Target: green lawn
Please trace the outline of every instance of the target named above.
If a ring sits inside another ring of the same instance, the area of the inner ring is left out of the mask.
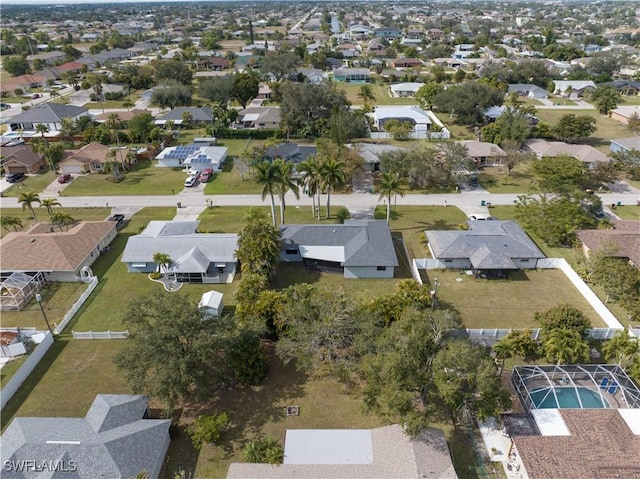
[[[2,193],[2,196],[11,197],[16,197],[25,192],[32,192],[39,193],[43,190],[56,179],[56,174],[47,169],[45,172],[30,176],[26,176],[22,181],[14,184]]]
[[[261,191],[261,186],[254,182],[248,172],[244,174],[244,182],[241,178],[240,175],[234,166],[234,158],[229,156],[226,160],[222,172],[214,174],[211,180],[205,185],[205,195],[233,194],[259,194]]]
[[[77,220],[106,220],[110,214],[110,209],[106,208],[68,208],[55,207],[54,211],[63,211],[68,214],[73,218]],[[1,213],[4,216],[15,216],[22,220],[23,226],[17,231],[23,231],[29,228],[31,224],[31,220],[27,219],[32,215],[29,211],[16,208],[4,208],[3,206]],[[45,208],[36,206],[38,205],[34,203],[34,207],[37,216],[40,221],[44,221],[48,220]],[[0,236],[5,235],[8,231],[3,228],[0,232]],[[14,231],[12,227],[9,231]]]
[[[5,364],[3,366],[0,370],[0,387],[4,387],[5,385],[18,370],[23,364],[29,356],[29,353],[17,357]]]
[[[437,278],[440,284],[438,291],[438,298],[443,307],[451,308],[458,312],[466,328],[535,328],[534,313],[546,310],[558,304],[567,303],[579,308],[591,322],[594,327],[606,327],[606,325],[579,292],[560,270],[524,270],[511,273],[508,280],[495,280],[477,279],[472,275],[467,275],[462,270],[430,270],[426,273],[431,283]]]
[[[57,417],[84,417],[97,394],[131,394],[131,390],[117,371],[112,359],[124,345],[124,340],[72,340],[68,338],[58,338],[22,386],[2,411],[1,420],[3,429],[7,426],[12,418],[16,416]]]
[[[640,206],[622,205],[624,206],[617,206],[613,212],[621,218],[627,220],[640,220]]]
[[[401,235],[412,258],[423,258],[430,256],[423,240],[424,230],[443,230],[458,229],[466,220],[465,214],[456,207],[432,206],[399,206],[392,209],[391,214],[390,228],[393,232]],[[375,219],[386,219],[386,206],[378,205],[375,210]]]
[[[369,83],[375,97],[375,98],[371,103],[374,105],[417,105],[417,101],[413,98],[395,98],[390,96],[389,91],[390,84],[382,83]],[[361,88],[364,84],[339,82],[338,82],[334,82],[338,90],[343,90],[346,92],[347,98],[353,105],[364,105],[363,99],[358,96]]]
[[[522,163],[517,165],[511,172],[510,176],[507,176],[507,171],[506,167],[500,166],[484,167],[478,175],[478,181],[480,186],[492,193],[500,194],[503,193],[507,194],[512,193],[525,193],[535,191],[535,178],[530,172],[530,163]]]
[[[126,172],[124,180],[118,183],[111,182],[112,176],[107,174],[89,174],[77,177],[66,189],[61,192],[61,196],[106,196],[129,195],[168,195],[182,190],[186,176],[180,169],[155,167],[155,163],[144,161],[135,165],[131,171]]]

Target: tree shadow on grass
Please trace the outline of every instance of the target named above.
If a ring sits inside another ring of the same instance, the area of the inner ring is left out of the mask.
[[[7,426],[19,409],[42,379],[70,341],[70,338],[57,338],[42,359],[2,410],[0,416],[0,420],[3,430]]]

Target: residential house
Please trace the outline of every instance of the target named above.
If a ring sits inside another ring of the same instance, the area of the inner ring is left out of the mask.
[[[414,68],[422,66],[422,62],[416,58],[397,58],[390,61],[391,66],[395,68]]]
[[[324,225],[281,225],[280,229],[282,241],[281,262],[303,262],[307,269],[342,273],[345,278],[393,278],[398,263],[392,238],[386,221],[374,220],[348,220],[344,224]]]
[[[477,167],[481,167],[491,165],[500,164],[502,160],[507,154],[498,145],[491,143],[473,140],[464,140],[462,141],[458,141],[457,143],[466,147],[468,152],[468,156],[474,161]]]
[[[34,174],[38,172],[46,166],[44,158],[38,155],[32,150],[31,146],[23,143],[15,146],[4,146],[0,147],[0,163],[4,169],[5,173],[17,173]]]
[[[599,84],[600,87],[611,86],[615,88],[621,95],[628,96],[636,96],[640,95],[640,81],[626,80],[619,79]]]
[[[499,118],[507,111],[516,112],[513,108],[506,105],[502,105],[500,106],[494,106],[487,108],[484,112],[484,116],[486,121],[491,122],[495,122]],[[526,113],[530,126],[534,126],[538,124],[538,118],[533,115],[529,113]]]
[[[404,151],[405,149],[403,148],[381,143],[361,143],[346,146],[357,150],[363,160],[363,169],[366,171],[381,171],[380,156],[385,153]]]
[[[14,478],[31,477],[71,477],[79,479],[112,478],[132,478],[145,471],[151,479],[159,478],[170,441],[169,430],[171,421],[167,419],[148,419],[148,400],[144,396],[98,394],[84,418],[15,417],[2,436],[2,445],[0,457],[4,466],[3,476]],[[34,467],[29,473],[8,469],[6,464],[27,464],[34,463]]]
[[[319,84],[324,82],[328,80],[328,75],[320,69],[316,69],[300,68],[298,71],[297,80],[312,84]]]
[[[548,93],[545,89],[533,84],[510,84],[508,87],[508,93],[517,92],[521,95],[536,99],[543,99],[548,97]]]
[[[640,152],[640,136],[635,136],[633,137],[610,140],[610,151],[613,153],[628,153],[634,150]]]
[[[126,263],[129,272],[150,273],[157,270],[159,266],[152,260],[155,253],[166,254],[172,259],[166,273],[170,279],[178,282],[199,283],[232,283],[236,270],[236,261],[235,254],[238,244],[238,236],[234,234],[210,234],[197,232],[199,221],[150,221],[142,233],[129,238],[120,261]]]
[[[210,168],[217,172],[221,171],[227,156],[227,147],[199,145],[192,145],[168,147],[155,157],[157,167],[182,168],[187,168],[198,171],[202,171],[203,169]]]
[[[338,82],[357,83],[371,83],[371,71],[367,68],[350,68],[344,67],[334,70],[333,75],[334,80]]]
[[[112,159],[108,157],[111,147],[94,142],[91,142],[78,150],[71,150],[67,151],[63,154],[63,158],[59,161],[57,166],[63,174],[80,174],[92,172],[103,172],[105,168],[106,163]],[[112,160],[122,162],[126,153],[122,155],[117,154]]]
[[[631,118],[640,118],[640,107],[636,105],[624,105],[618,107],[611,111],[610,116],[613,119],[618,121],[623,124],[628,124]]]
[[[236,122],[245,128],[266,129],[275,129],[279,128],[281,121],[281,112],[280,108],[268,107],[251,107],[239,111]]]
[[[391,96],[397,98],[414,97],[417,92],[424,84],[419,82],[408,82],[395,84],[390,85]]]
[[[554,80],[555,87],[553,93],[556,95],[565,96],[569,98],[581,98],[587,90],[595,91],[597,87],[594,82],[590,80]]]
[[[610,253],[613,256],[627,259],[633,265],[640,268],[640,221],[635,220],[613,220],[614,229],[578,230],[576,234],[582,245],[584,253],[588,257],[591,251],[597,250],[606,245],[613,245],[616,250]]]
[[[224,57],[210,56],[211,57],[198,59],[197,63],[198,69],[207,69],[216,71],[220,71],[226,69],[230,67],[230,61]]]
[[[348,43],[344,43],[339,45],[335,48],[335,51],[341,53],[343,58],[351,58],[358,57],[360,54],[362,49],[360,45],[355,45]]]
[[[404,106],[376,106],[374,112],[368,115],[372,117],[374,125],[379,131],[384,131],[385,123],[391,120],[397,120],[403,122],[408,122],[412,124],[414,131],[428,131],[433,123],[432,119],[426,111],[415,105],[408,105]]]
[[[213,120],[212,112],[210,107],[177,107],[159,115],[154,122],[157,125],[165,125],[168,121],[172,121],[176,126],[181,125],[184,121],[183,115],[188,112],[191,116],[191,125],[197,125],[210,124]]]
[[[128,128],[128,122],[133,118],[139,115],[147,113],[152,114],[154,113],[150,110],[142,110],[133,108],[135,109],[129,110],[125,110],[113,111],[97,114],[94,119],[99,123],[105,123],[109,119],[110,115],[116,115],[121,123],[122,128]]]
[[[37,124],[43,124],[48,127],[50,132],[59,131],[62,127],[62,118],[68,118],[72,120],[76,120],[83,116],[90,116],[88,110],[83,107],[53,103],[42,103],[13,117],[3,120],[1,123],[7,125],[10,131],[16,131],[20,130],[27,131],[34,131]]]
[[[64,59],[65,55],[62,51],[51,51],[30,55],[29,54],[26,58],[29,63],[33,65],[34,61],[38,60],[43,63],[49,65],[53,65],[56,63],[60,62]]]
[[[258,95],[256,96],[256,100],[265,100],[270,99],[273,92],[271,88],[268,84],[262,82],[259,86]]]
[[[82,105],[88,103],[92,101],[99,101],[94,90],[92,89],[88,89],[84,90],[80,90],[76,91],[70,95],[71,103],[78,105]],[[102,95],[117,93],[123,92],[124,88],[122,85],[110,84],[102,84]]]
[[[584,163],[589,168],[594,168],[597,163],[606,163],[612,160],[608,156],[591,146],[585,145],[568,144],[560,141],[551,141],[539,139],[531,139],[526,142],[526,147],[534,153],[538,158],[562,156],[569,156],[577,159]]]
[[[116,223],[111,221],[81,221],[64,231],[59,231],[58,227],[48,223],[38,223],[25,231],[7,233],[0,241],[0,270],[3,276],[16,272],[26,272],[30,273],[41,271],[47,281],[54,281],[73,282],[81,280],[81,270],[85,267],[91,266],[116,236]]]
[[[301,145],[291,142],[284,142],[270,147],[265,150],[265,155],[264,159],[271,162],[276,159],[283,159],[287,162],[298,164],[306,160],[310,157],[316,155],[317,149],[315,145]]]
[[[378,28],[373,31],[374,36],[382,38],[391,39],[402,38],[402,31],[396,28],[384,27],[382,28]]]
[[[429,250],[433,258],[438,259],[438,267],[457,269],[473,270],[477,276],[488,277],[506,277],[509,271],[521,269],[535,269],[539,260],[546,257],[515,221],[485,221],[471,220],[467,222],[469,229],[465,230],[425,231]]]
[[[444,433],[440,429],[426,428],[414,437],[408,436],[400,425],[392,425],[368,430],[356,429],[320,430],[288,429],[285,434],[284,455],[284,464],[231,463],[227,475],[227,479],[285,479],[342,478],[359,479],[382,478],[407,479],[423,478],[442,479],[457,479]]]
[[[0,87],[0,91],[7,96],[11,96],[15,94],[15,90],[20,89],[24,91],[34,88],[47,87],[47,80],[55,80],[59,78],[57,71],[57,69],[51,69],[41,70],[31,74],[27,74],[14,77],[10,77],[2,81]]]
[[[382,38],[375,38],[368,42],[367,51],[377,56],[384,56],[386,52],[386,47]]]
[[[454,51],[451,58],[460,59],[465,59],[469,56],[474,53],[475,44],[460,44],[455,46]]]
[[[371,32],[371,28],[367,26],[360,24],[356,24],[358,25],[353,25],[348,27],[348,31],[350,36],[354,38],[365,38],[369,36]]]

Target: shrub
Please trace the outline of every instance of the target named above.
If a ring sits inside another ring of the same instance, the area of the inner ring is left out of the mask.
[[[204,443],[216,443],[220,440],[221,434],[229,427],[229,419],[227,413],[223,411],[222,412],[198,417],[190,427],[188,431],[195,448],[200,449]]]
[[[269,436],[265,436],[248,442],[243,449],[243,459],[245,462],[256,463],[281,464],[283,461],[284,453],[284,449],[276,439]]]
[[[350,217],[350,213],[346,207],[342,207],[337,210],[336,215],[337,220],[342,224]]]
[[[155,271],[151,273],[149,275],[151,279],[158,279],[162,277],[162,273],[158,272],[159,271]]]

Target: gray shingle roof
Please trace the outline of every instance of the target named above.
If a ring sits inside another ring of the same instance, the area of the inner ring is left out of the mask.
[[[281,227],[281,235],[284,249],[288,249],[294,246],[311,246],[344,247],[344,266],[399,266],[389,228],[384,221],[368,220],[350,220],[341,225],[285,225]],[[321,257],[314,257],[313,259],[326,259]]]
[[[62,118],[73,118],[83,113],[88,112],[87,108],[53,103],[42,103],[12,118],[3,121],[3,123],[59,123]]]
[[[529,258],[544,258],[545,256],[523,230],[513,221],[493,221],[467,221],[471,230],[463,231],[425,231],[431,250],[437,259],[469,259],[474,267],[480,269],[516,269],[512,259]]]
[[[163,114],[159,115],[157,119],[166,121],[170,120],[174,121],[183,119],[182,117],[183,113],[188,112],[192,115],[194,121],[199,121],[208,122],[212,121],[212,115],[210,107],[178,107]]]
[[[0,455],[3,464],[9,461],[31,460],[41,464],[47,461],[62,461],[67,470],[50,471],[37,475],[38,478],[64,478],[93,479],[98,477],[129,478],[144,470],[156,477],[164,458],[169,438],[170,420],[159,420],[143,419],[147,406],[147,400],[142,396],[116,395],[98,395],[85,418],[15,418],[2,436]],[[9,471],[3,470],[2,477],[17,478],[35,477],[32,472]]]

